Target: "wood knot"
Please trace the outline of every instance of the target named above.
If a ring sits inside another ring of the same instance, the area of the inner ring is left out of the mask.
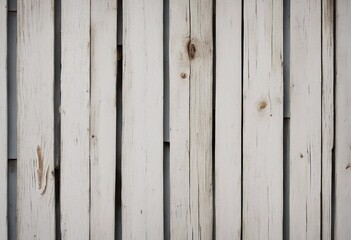
[[[267,106],[267,105],[266,101],[261,101],[258,106],[258,110],[260,111],[264,110]]]
[[[188,52],[189,59],[191,60],[195,58],[196,50],[195,44],[191,42],[193,41],[189,40],[187,48]]]
[[[351,164],[349,164],[346,166],[346,170],[350,168],[351,168]]]
[[[40,146],[38,146],[37,149],[38,165],[37,173],[38,175],[38,179],[39,189],[41,189],[42,185],[43,169],[43,155],[42,150]]]
[[[185,73],[181,73],[181,78],[183,79],[187,78],[187,74]]]

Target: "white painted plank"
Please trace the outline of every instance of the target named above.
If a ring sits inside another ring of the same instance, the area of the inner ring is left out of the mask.
[[[212,137],[213,94],[213,42],[212,27],[213,15],[212,0],[198,0],[194,1],[190,1],[190,6],[191,38],[188,47],[188,54],[191,66],[190,79],[190,158],[189,162],[190,168],[189,172],[190,184],[190,209],[191,213],[190,218],[193,239],[212,239],[213,231],[213,199],[212,176]]]
[[[190,6],[188,0],[170,0],[169,27],[169,74],[170,78],[169,85],[170,103],[169,107],[170,117],[170,168],[170,233],[171,239],[191,239],[192,235],[190,199],[190,180],[189,176],[190,172],[190,121],[189,123],[190,114],[189,110],[190,106],[190,62],[187,50],[190,36]]]
[[[62,239],[89,239],[89,198],[90,178],[89,171],[90,167],[89,152],[90,93],[90,0],[80,0],[76,1],[66,0],[62,0],[61,11],[61,59],[62,63],[61,84],[61,169],[60,178],[61,235]]]
[[[290,107],[291,111],[290,130],[290,239],[320,239],[321,235],[321,155],[322,144],[321,141],[322,126],[321,111],[322,104],[321,93],[322,89],[321,74],[322,71],[321,66],[321,22],[322,18],[321,13],[321,1],[315,0],[299,0],[295,1],[291,1],[291,22],[290,79]]]
[[[17,147],[17,239],[55,239],[55,199],[54,152],[54,67],[54,1],[18,0],[17,50]]]
[[[139,0],[128,0],[123,2],[123,83],[122,146],[122,239],[163,239],[163,4],[162,0],[145,1]]]
[[[260,0],[244,2],[244,19],[243,98],[243,223],[243,239],[282,239],[283,235],[283,69],[282,65],[283,57],[283,0]]]
[[[216,119],[215,166],[216,186],[215,190],[216,216],[216,239],[240,239],[241,235],[241,156],[242,110],[242,49],[242,0],[231,1],[223,0],[217,0],[216,3]]]
[[[115,197],[116,165],[116,92],[117,66],[117,0],[91,0],[91,114],[90,157],[91,161],[91,202],[90,225],[90,239],[115,239]]]
[[[351,2],[347,0],[338,0],[336,3],[336,86],[335,107],[336,111],[335,120],[335,190],[335,218],[334,239],[349,239],[351,235],[351,208],[350,204],[351,200],[351,136],[351,113],[350,109],[351,101],[351,64],[351,34],[350,30],[351,14]]]
[[[8,161],[8,157],[7,128],[8,127],[7,122],[8,117],[7,112],[8,108],[7,107],[8,102],[7,101],[7,13],[8,9],[7,0],[1,0],[0,3],[0,239],[6,240],[8,236],[7,231],[8,233],[7,214],[7,190]]]
[[[322,3],[322,239],[327,240],[332,239],[332,168],[334,140],[334,0],[323,0]]]

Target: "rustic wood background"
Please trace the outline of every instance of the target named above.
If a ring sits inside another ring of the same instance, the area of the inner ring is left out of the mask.
[[[347,0],[65,0],[0,0],[0,239],[156,239],[351,239],[351,47],[351,2]]]

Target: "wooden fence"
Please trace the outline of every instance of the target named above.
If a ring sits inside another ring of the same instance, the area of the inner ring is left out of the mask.
[[[0,239],[139,239],[339,239],[351,239],[351,66],[351,1],[345,0],[124,0],[18,0],[12,9],[14,1],[0,0]],[[10,166],[16,162],[16,200],[11,197],[14,188]],[[16,13],[16,38],[12,39],[10,24],[12,11]],[[12,126],[16,126],[16,152],[12,154]],[[16,54],[10,51],[16,43]],[[13,53],[18,61],[11,61]],[[15,200],[16,211],[11,207]],[[15,108],[16,118],[11,117]],[[16,95],[12,90],[16,84]]]

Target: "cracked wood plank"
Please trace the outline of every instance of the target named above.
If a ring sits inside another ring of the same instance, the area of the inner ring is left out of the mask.
[[[244,66],[243,71],[243,178],[243,239],[282,239],[283,235],[283,62],[283,0],[258,0],[245,2],[244,7],[244,33],[243,62]]]
[[[8,189],[7,185],[8,165],[8,144],[7,140],[8,128],[7,121],[8,117],[7,112],[8,108],[7,95],[7,17],[8,5],[7,0],[1,0],[0,3],[0,204],[0,239],[6,240],[8,236],[7,203],[7,195]]]
[[[17,131],[18,135],[17,142],[18,149],[17,172],[17,239],[55,239],[55,202],[54,149],[54,1],[18,0],[17,53]]]
[[[122,239],[163,239],[164,235],[163,220],[163,4],[162,0],[145,1],[141,0],[129,0],[123,2],[123,87],[122,102],[123,106],[122,125]]]
[[[61,4],[61,59],[62,63],[61,86],[61,169],[60,178],[61,236],[63,240],[68,239],[89,239],[90,177],[90,164],[89,153],[90,131],[89,127],[90,121],[90,0],[79,0],[75,1],[67,0],[62,0]]]
[[[170,51],[170,144],[170,209],[171,239],[212,239],[212,217],[213,213],[212,206],[212,87],[212,1],[189,1],[185,0],[179,1],[171,0],[170,5],[170,37],[169,41]]]
[[[91,0],[91,111],[90,115],[91,129],[90,135],[91,187],[90,239],[115,239],[115,193],[116,171],[116,107],[117,53],[117,0]]]
[[[290,107],[291,111],[290,130],[290,239],[321,239],[321,170],[322,158],[321,154],[322,146],[322,117],[322,76],[321,59],[322,61],[321,25],[322,19],[321,10],[321,1],[317,0],[298,0],[296,1],[291,1],[291,18],[290,77]]]
[[[323,0],[322,3],[322,239],[327,240],[332,239],[332,168],[334,141],[334,0]]]
[[[338,0],[336,3],[336,58],[336,87],[335,106],[336,110],[335,121],[335,192],[335,214],[334,239],[349,239],[351,235],[351,208],[350,204],[351,200],[351,137],[351,113],[350,109],[351,101],[351,64],[351,33],[350,29],[351,15],[351,2],[347,0]]]
[[[216,239],[241,239],[241,162],[242,154],[241,150],[242,118],[242,17],[242,0],[231,1],[223,0],[217,0],[216,3],[216,117],[215,165],[216,186],[215,191],[216,215]]]

